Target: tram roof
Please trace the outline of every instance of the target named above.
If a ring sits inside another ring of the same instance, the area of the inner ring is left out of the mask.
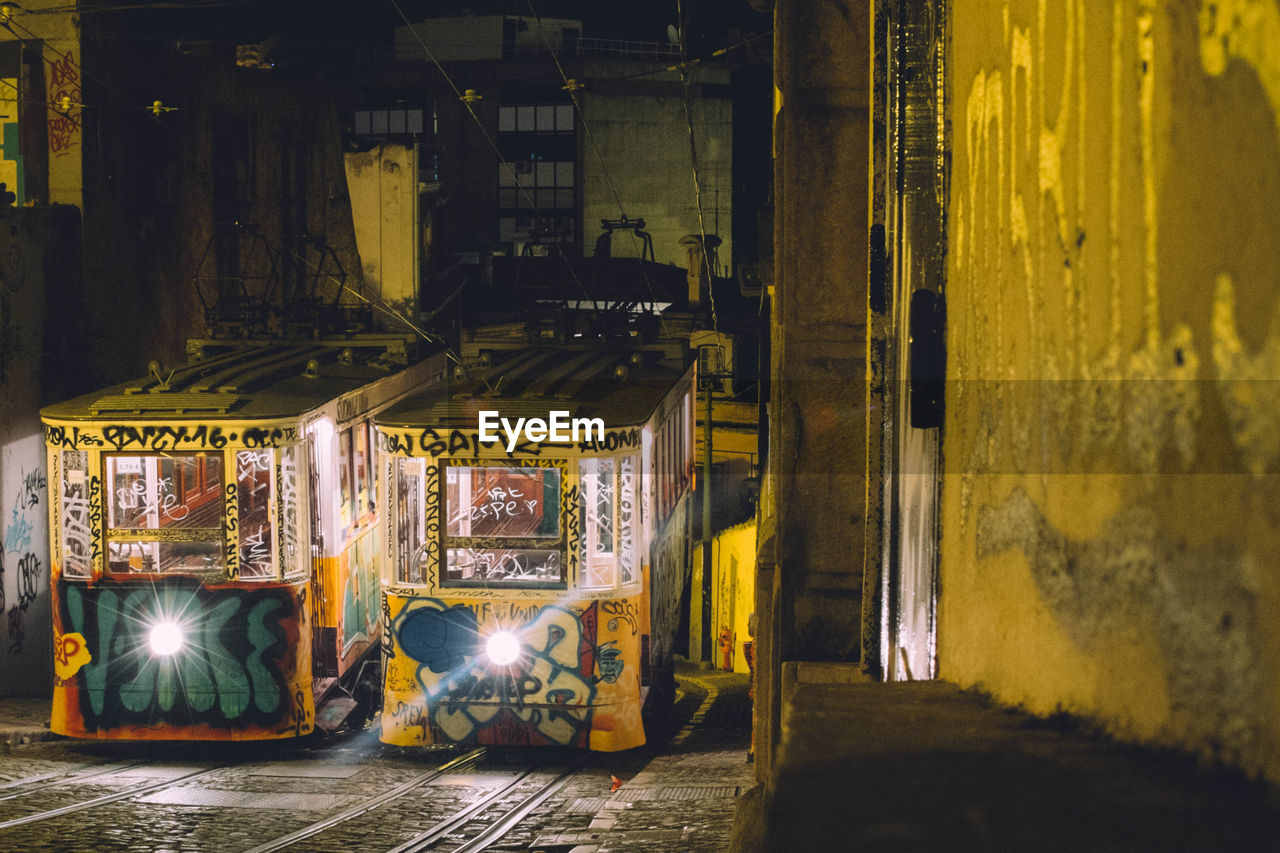
[[[41,417],[56,420],[153,420],[278,419],[302,415],[374,381],[394,374],[415,360],[414,338],[385,335],[314,341],[192,341],[187,348],[193,360],[170,373],[157,368],[146,378],[124,383],[44,407]]]
[[[553,410],[568,411],[570,417],[602,418],[607,429],[640,425],[649,418],[684,374],[686,365],[659,350],[635,348],[606,348],[600,344],[562,345],[486,351],[483,358],[455,369],[444,379],[386,409],[374,418],[377,425],[390,428],[476,428],[480,410],[497,411],[502,418],[545,417]]]

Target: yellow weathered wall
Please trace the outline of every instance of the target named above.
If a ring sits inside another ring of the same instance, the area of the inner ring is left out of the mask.
[[[748,618],[755,608],[756,523],[754,520],[719,533],[713,541],[713,565],[712,584],[713,664],[715,669],[723,669],[723,655],[720,643],[721,632],[726,629],[730,630],[733,649],[731,660],[732,671],[745,673],[749,671],[743,650],[743,643],[752,639],[748,631]]]
[[[947,298],[948,379],[939,642],[940,675],[1042,713],[1061,709],[1093,716],[1121,735],[1211,751],[1253,770],[1280,777],[1280,596],[1277,458],[1280,454],[1280,389],[1280,337],[1280,207],[1280,7],[1275,0],[1124,0],[1111,4],[1066,0],[955,0],[952,11],[952,161]]]

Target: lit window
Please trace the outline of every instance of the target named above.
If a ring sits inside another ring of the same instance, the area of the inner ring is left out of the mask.
[[[566,579],[563,557],[564,543],[560,521],[560,495],[562,469],[555,467],[529,468],[500,464],[473,465],[446,465],[444,479],[444,563],[441,582],[446,586],[564,587]]]
[[[107,555],[109,572],[125,573],[206,572],[223,567],[224,498],[221,454],[111,454],[106,457],[107,509]]]

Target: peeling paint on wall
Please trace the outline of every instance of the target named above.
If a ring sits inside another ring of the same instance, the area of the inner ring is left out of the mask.
[[[1280,777],[1280,682],[1269,662],[1280,656],[1271,603],[1280,599],[1280,580],[1261,570],[1280,546],[1280,520],[1272,509],[1280,491],[1280,288],[1275,283],[1275,187],[1280,170],[1280,4],[1273,0],[1122,0],[1110,5],[1073,0],[956,0],[953,17],[954,143],[948,295],[949,384],[939,640],[940,674],[1043,712],[1061,708],[1096,716],[1119,731],[1153,736]]]
[[[1173,723],[1196,737],[1216,744],[1224,757],[1239,761],[1256,747],[1264,717],[1257,663],[1259,654],[1256,571],[1241,547],[1188,548],[1161,536],[1151,509],[1135,505],[1125,506],[1092,540],[1074,540],[1055,528],[1023,490],[1015,489],[1001,505],[982,509],[978,515],[977,550],[979,559],[989,559],[1012,549],[1023,553],[1046,603],[1072,639],[1083,651],[1094,652],[1136,623],[1147,626],[1164,659]]]

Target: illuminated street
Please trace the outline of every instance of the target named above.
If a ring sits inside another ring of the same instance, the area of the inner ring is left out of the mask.
[[[669,732],[675,739],[655,753],[648,747],[616,755],[584,755],[562,750],[491,749],[480,758],[458,748],[420,754],[379,744],[372,732],[339,736],[324,744],[206,746],[195,744],[135,746],[54,741],[18,746],[0,757],[0,837],[9,851],[260,851],[283,849],[348,853],[397,849],[418,837],[421,848],[449,850],[487,831],[496,833],[490,849],[563,851],[567,849],[633,851],[661,849],[714,853],[727,845],[737,795],[752,784],[751,765],[745,763],[749,714],[743,677],[693,671],[677,710],[680,729]],[[511,827],[501,825],[509,812],[527,807]],[[712,687],[717,694],[706,708],[707,691],[701,685]],[[701,709],[697,725],[688,722]]]

